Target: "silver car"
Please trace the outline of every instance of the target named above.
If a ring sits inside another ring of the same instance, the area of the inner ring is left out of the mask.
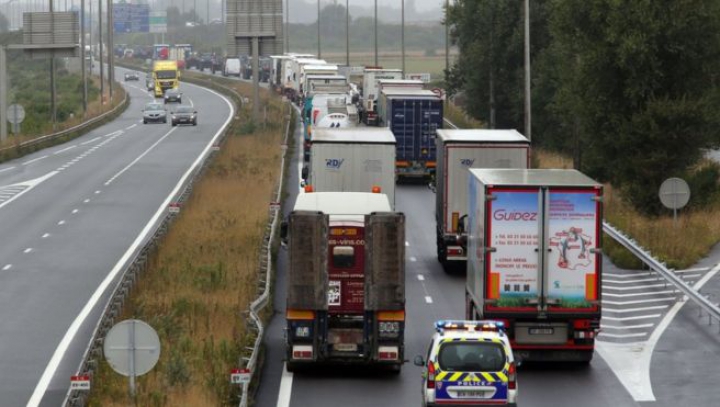
[[[143,124],[146,124],[150,122],[158,122],[167,123],[167,112],[163,104],[155,102],[151,102],[146,104],[143,110]]]

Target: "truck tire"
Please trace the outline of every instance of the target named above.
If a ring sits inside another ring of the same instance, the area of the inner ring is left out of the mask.
[[[444,267],[447,262],[447,248],[445,244],[444,240],[440,234],[436,232],[437,234],[436,239],[437,237],[437,254],[438,260]]]

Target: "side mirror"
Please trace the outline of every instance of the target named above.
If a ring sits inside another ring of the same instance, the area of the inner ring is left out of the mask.
[[[425,362],[423,356],[419,355],[416,355],[413,362],[416,366],[424,367],[425,366]]]
[[[307,179],[309,174],[309,170],[307,166],[304,166],[301,171],[301,177],[305,182]]]

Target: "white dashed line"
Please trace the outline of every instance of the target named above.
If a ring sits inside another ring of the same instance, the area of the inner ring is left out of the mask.
[[[16,167],[7,167],[9,168],[5,168],[1,170],[0,171],[1,172],[8,171],[13,169]]]
[[[42,235],[42,238],[46,238],[50,236],[50,234],[48,233],[46,233]]]
[[[101,139],[101,137],[99,136],[97,137],[92,139],[79,144],[82,146],[89,144],[90,144]]]
[[[21,164],[23,165],[27,165],[38,161],[49,157],[50,156],[46,155],[44,156],[27,161]]]
[[[426,303],[431,304],[433,303],[433,301],[431,297],[432,296],[425,296],[425,299]]]
[[[136,124],[133,124],[127,127],[126,130],[132,129],[133,128],[137,126],[137,122]]]
[[[27,248],[22,252],[26,254],[31,252],[34,249],[30,248]]]
[[[106,186],[112,183],[116,179],[129,169],[151,151],[166,138],[173,132],[178,128],[175,127],[170,130],[163,136],[140,155],[134,160],[121,170],[109,179],[105,184]]]
[[[71,213],[73,214],[77,214],[78,213],[78,209],[73,209]]]
[[[97,190],[93,193],[98,194],[102,193],[101,192],[100,190]]]
[[[424,281],[425,279],[423,275],[417,275],[417,279],[420,281]]]
[[[415,262],[417,261],[417,258],[415,257],[410,257],[410,261]]]
[[[58,222],[58,225],[63,225],[65,224],[65,220],[62,220]]]
[[[409,247],[410,246],[408,241],[406,241],[405,244],[406,247]]]
[[[85,203],[89,203],[90,201],[90,199],[86,199],[82,202]]]
[[[5,271],[9,270],[12,266],[12,264],[8,264],[6,265],[1,269],[4,271]]]
[[[77,145],[73,145],[58,151],[54,153],[55,155],[60,154],[62,153],[70,150],[77,147]]]

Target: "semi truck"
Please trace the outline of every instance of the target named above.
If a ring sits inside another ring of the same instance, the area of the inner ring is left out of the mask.
[[[437,129],[436,148],[437,164],[434,184],[432,186],[436,193],[436,222],[437,252],[438,260],[445,266],[449,261],[462,266],[466,259],[467,246],[466,221],[468,215],[467,200],[469,168],[508,168],[527,169],[530,164],[530,141],[516,130],[460,129]]]
[[[588,362],[592,359],[601,317],[603,186],[575,170],[507,169],[470,169],[468,207],[468,253],[466,283],[466,317],[473,320],[490,319],[504,321],[515,356],[528,361],[563,361]]]
[[[154,95],[157,99],[163,97],[164,93],[167,89],[175,89],[179,88],[179,72],[177,64],[177,61],[165,60],[156,60],[153,64],[153,69],[152,74],[154,82]]]
[[[378,189],[387,196],[393,209],[395,205],[395,138],[387,128],[361,127],[351,127],[347,128],[318,128],[312,133],[309,165],[303,173],[306,185],[311,185],[315,191],[355,192],[370,191],[374,188]]]
[[[280,229],[289,253],[286,306],[286,368],[290,371],[318,364],[356,364],[383,367],[399,373],[404,360],[405,292],[405,226],[404,214],[391,211],[390,202],[385,194],[365,192],[308,192],[299,194],[293,210]]]
[[[443,102],[433,91],[412,89],[389,88],[382,91],[378,106],[379,126],[389,127],[396,139],[397,155],[396,167],[398,178],[428,178],[434,174],[436,162],[436,131],[443,127]]]
[[[401,69],[399,69],[365,68],[363,74],[362,102],[364,122],[368,125],[377,125],[377,118],[376,104],[380,94],[378,84],[378,80],[400,80],[404,78]]]

